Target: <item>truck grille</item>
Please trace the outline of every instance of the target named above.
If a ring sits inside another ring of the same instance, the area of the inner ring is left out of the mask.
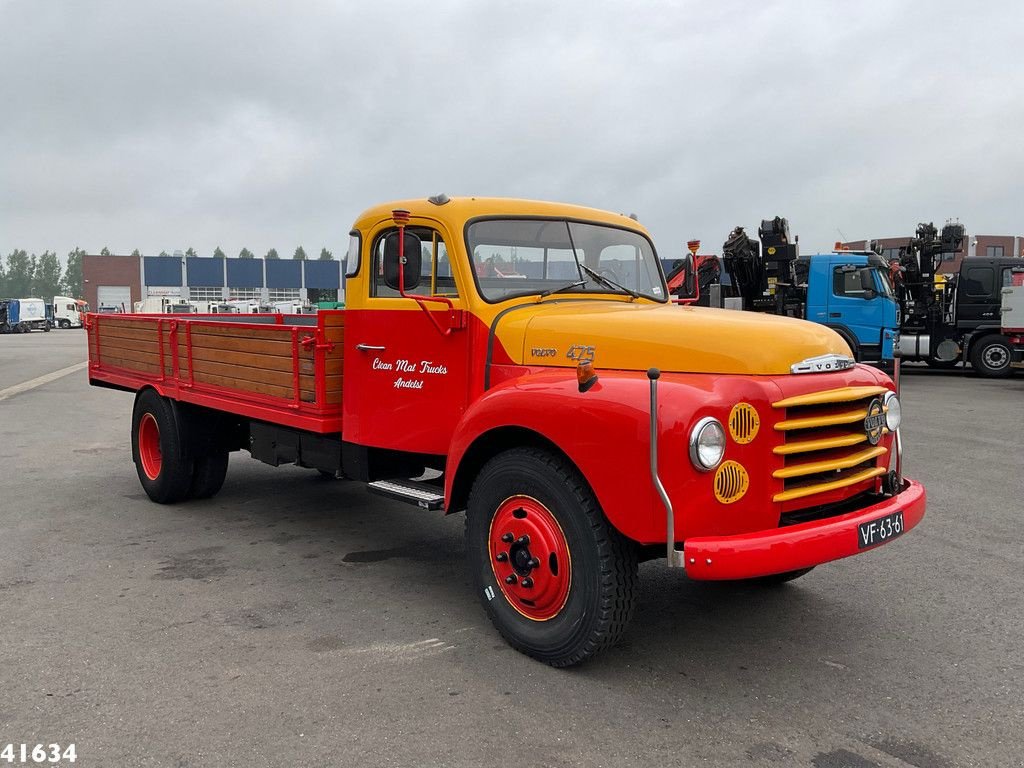
[[[784,490],[773,497],[774,502],[787,502],[855,485],[885,473],[885,468],[877,466],[877,459],[888,451],[883,445],[870,445],[864,426],[869,404],[875,398],[883,395],[889,390],[880,386],[853,386],[792,397],[773,403],[773,408],[785,410],[785,418],[775,425],[775,429],[784,433],[786,441],[772,451],[783,458],[784,466],[773,473],[773,478],[783,480]]]

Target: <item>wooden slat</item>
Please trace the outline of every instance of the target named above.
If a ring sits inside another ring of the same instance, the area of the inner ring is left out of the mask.
[[[344,340],[344,327],[337,327],[335,328],[327,328],[324,332],[325,339],[338,345],[342,344]]]
[[[291,326],[268,325],[264,328],[254,328],[242,327],[229,323],[217,324],[219,325],[192,324],[191,335],[194,342],[198,337],[209,336],[256,339],[291,342]],[[178,333],[180,337],[185,335],[185,330],[180,324]],[[307,328],[300,328],[300,338],[302,330],[312,330]]]
[[[255,366],[234,365],[205,360],[192,359],[196,378],[201,374],[210,374],[219,376],[228,380],[251,383],[264,383],[286,388],[291,392],[293,383],[293,374],[290,368],[286,371],[277,370]],[[260,358],[252,358],[258,362]]]
[[[150,342],[123,340],[101,340],[100,345],[100,352],[105,356],[109,350],[113,355],[115,351],[123,350],[135,352],[143,352],[152,354],[155,356],[159,356],[159,345],[154,341]]]
[[[201,362],[206,361],[235,366],[251,367],[272,371],[287,372],[290,376],[293,369],[293,362],[291,354],[287,356],[248,353],[205,347],[192,346],[192,358],[198,370]],[[179,343],[179,359],[188,361],[187,350],[184,343]],[[312,366],[312,359],[306,360],[300,357],[300,363],[307,362]]]
[[[101,315],[99,320],[96,321],[96,326],[101,330],[111,329],[115,328],[151,330],[154,334],[158,323],[158,316],[151,319],[124,318],[116,315]]]
[[[158,338],[156,326],[146,329],[129,328],[116,326],[101,326],[99,330],[99,336],[101,340],[110,338],[114,338],[136,340],[150,340],[154,341]]]
[[[210,384],[226,388],[262,394],[289,400],[293,399],[292,389],[261,382],[250,382],[228,377],[221,376],[209,373],[201,373],[197,372],[195,376],[195,382]],[[309,390],[300,390],[300,399],[305,402],[313,402],[315,398],[314,392]]]
[[[193,349],[207,349],[240,352],[252,355],[273,355],[290,358],[292,354],[291,338],[272,340],[214,335],[197,333],[194,328],[191,338]],[[179,330],[178,337],[179,346],[184,350],[185,334]],[[313,352],[300,348],[300,353],[312,354]]]
[[[325,328],[344,327],[344,312],[325,311],[323,324]]]
[[[152,364],[144,362],[135,361],[128,359],[104,355],[101,360],[101,365],[123,368],[159,375],[159,368],[158,364]]]

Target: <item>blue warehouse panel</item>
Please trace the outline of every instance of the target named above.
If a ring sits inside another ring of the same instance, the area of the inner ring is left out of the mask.
[[[144,257],[144,281],[147,286],[182,286],[181,259],[177,257]]]
[[[266,287],[280,289],[296,289],[302,287],[302,262],[292,260],[267,260],[266,265]]]
[[[198,258],[188,257],[186,263],[187,282],[189,286],[224,287],[224,267],[223,260],[218,258]]]
[[[341,262],[333,261],[304,261],[305,277],[305,288],[338,290],[341,286]]]
[[[227,259],[227,286],[234,288],[263,288],[263,259]]]

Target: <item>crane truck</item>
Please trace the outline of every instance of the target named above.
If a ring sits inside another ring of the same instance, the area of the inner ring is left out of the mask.
[[[798,239],[791,235],[788,220],[781,217],[761,221],[757,241],[748,236],[742,226],[734,228],[722,246],[722,261],[730,282],[722,284],[715,257],[696,255],[684,265],[683,272],[697,265],[697,278],[688,282],[699,286],[697,302],[813,321],[832,329],[846,342],[855,360],[868,363],[890,373],[894,371],[894,353],[900,314],[884,260],[874,252],[837,250],[831,253],[800,256]],[[680,287],[685,298],[684,279],[670,280],[670,287]]]
[[[889,264],[902,310],[902,320],[898,350],[901,360],[924,361],[933,367],[952,368],[962,361],[969,362],[976,372],[985,377],[1006,377],[1013,373],[1014,344],[1003,328],[1003,289],[1013,287],[1024,271],[1024,261],[1011,257],[969,257],[962,260],[957,272],[940,279],[942,262],[963,251],[966,235],[964,224],[949,221],[939,230],[931,222],[919,224],[914,235]]]
[[[622,215],[559,203],[442,195],[371,207],[351,229],[345,309],[324,309],[313,315],[88,315],[89,382],[133,394],[130,445],[138,479],[154,503],[211,497],[223,484],[230,452],[244,450],[268,465],[295,464],[365,485],[369,491],[432,513],[466,512],[466,549],[471,585],[498,632],[515,648],[555,667],[577,664],[610,645],[625,631],[637,599],[638,562],[658,558],[698,580],[788,581],[828,561],[872,551],[914,528],[926,513],[923,486],[902,476],[901,403],[889,376],[851,360],[847,343],[829,328],[795,319],[672,304],[653,243],[643,225]]]

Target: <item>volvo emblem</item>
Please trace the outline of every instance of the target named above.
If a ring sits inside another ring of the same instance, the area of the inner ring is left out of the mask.
[[[885,409],[882,400],[878,398],[873,398],[869,403],[867,409],[867,414],[864,420],[864,429],[868,442],[872,445],[877,445],[882,437],[885,426]]]
[[[832,353],[809,358],[791,365],[791,373],[795,374],[831,372],[849,369],[855,365],[854,359],[847,356]]]

